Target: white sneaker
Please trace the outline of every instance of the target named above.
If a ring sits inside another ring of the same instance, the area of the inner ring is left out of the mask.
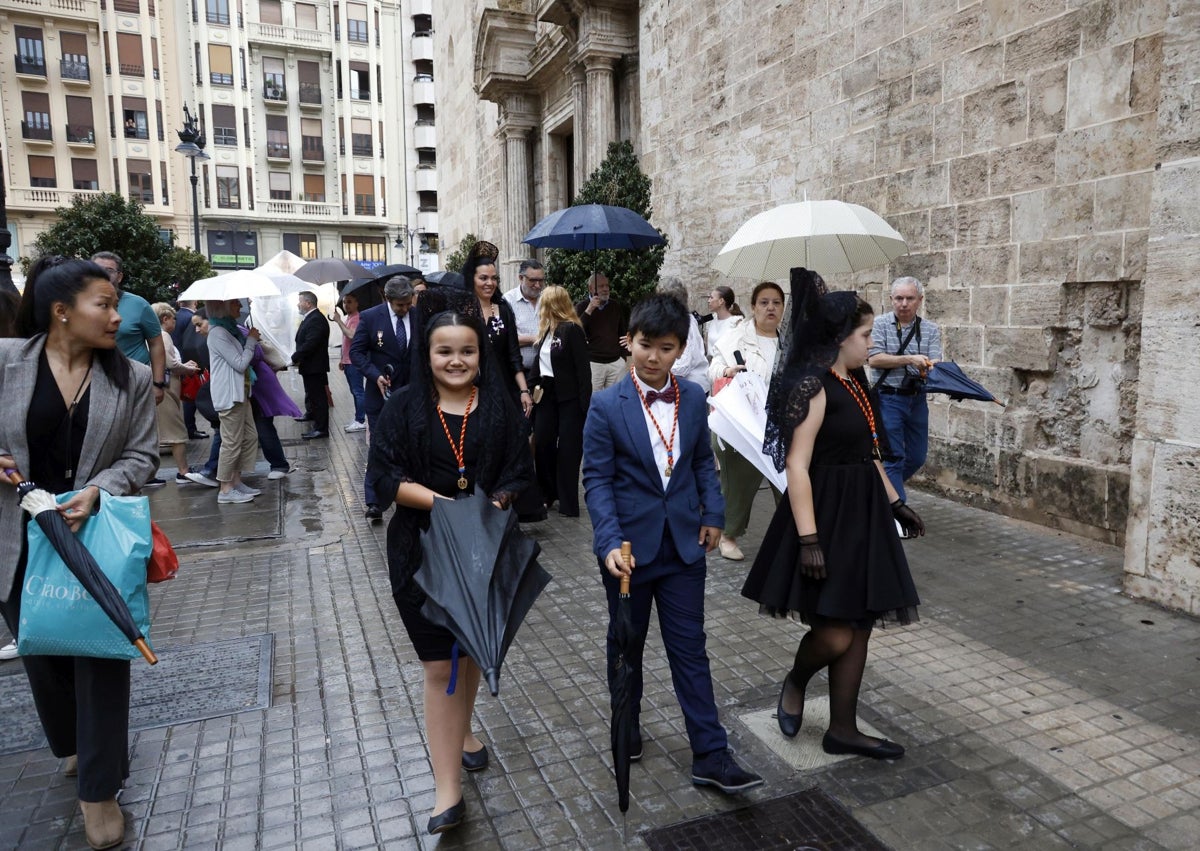
[[[254,496],[235,489],[229,491],[218,495],[217,500],[218,504],[231,504],[251,502],[255,498]]]
[[[356,421],[353,421],[345,426],[344,431],[350,433],[364,431],[367,427],[365,423]]]
[[[19,655],[16,642],[15,640],[0,648],[0,661],[5,661],[17,658]]]
[[[233,488],[242,493],[247,494],[253,497],[261,495],[262,491],[251,487],[243,482],[241,482]]]
[[[271,469],[267,476],[268,480],[277,480],[285,478],[291,471],[290,467],[289,469]]]
[[[186,472],[185,477],[195,483],[210,487],[220,487],[220,482],[210,477],[198,472]]]

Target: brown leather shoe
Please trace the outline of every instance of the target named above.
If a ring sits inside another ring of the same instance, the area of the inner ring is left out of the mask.
[[[76,777],[78,774],[78,759],[77,755],[72,755],[65,758],[63,766],[63,772],[66,777]]]
[[[90,847],[97,850],[115,847],[123,841],[125,829],[124,817],[115,798],[101,802],[90,802],[80,801],[84,819],[86,839]]]

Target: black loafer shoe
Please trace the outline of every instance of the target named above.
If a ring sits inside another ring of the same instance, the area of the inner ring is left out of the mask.
[[[801,729],[803,717],[803,709],[797,714],[788,713],[783,708],[783,699],[789,679],[786,677],[781,689],[777,707],[777,720],[780,731],[786,738],[794,738]]]
[[[826,732],[823,737],[822,747],[825,753],[833,755],[850,754],[883,760],[894,760],[902,757],[906,751],[903,746],[885,739],[879,741],[877,745],[865,746],[844,742]]]
[[[479,750],[474,752],[463,751],[462,756],[462,768],[469,772],[476,772],[487,768],[489,764],[489,754],[488,750],[485,746]]]
[[[382,511],[378,505],[373,504],[369,504],[364,513],[365,517],[373,523],[379,522],[382,518]]]
[[[449,831],[459,826],[464,821],[466,812],[465,799],[461,799],[458,803],[439,814],[431,817],[428,823],[427,830],[430,835],[435,835]]]

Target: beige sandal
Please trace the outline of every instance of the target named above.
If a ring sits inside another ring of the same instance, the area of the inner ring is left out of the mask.
[[[100,802],[79,801],[84,819],[86,839],[90,847],[99,851],[117,846],[123,841],[125,830],[124,816],[115,798]]]

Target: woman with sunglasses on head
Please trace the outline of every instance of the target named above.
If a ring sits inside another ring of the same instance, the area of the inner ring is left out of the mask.
[[[116,307],[119,294],[103,268],[89,261],[52,257],[37,261],[29,274],[18,317],[18,331],[25,339],[0,339],[0,483],[0,601],[0,611],[13,635],[19,637],[21,593],[26,566],[26,519],[18,504],[13,471],[54,493],[77,492],[57,509],[72,530],[78,532],[97,506],[101,490],[114,495],[134,495],[154,473],[158,463],[155,402],[149,366],[129,361],[117,348],[116,338],[121,319]],[[129,772],[129,722],[130,666],[129,661],[80,657],[26,656],[24,664],[47,741],[54,755],[66,759],[65,774],[75,774],[87,841],[95,849],[114,847],[124,839],[124,817],[115,798]]]
[[[462,770],[481,770],[488,766],[488,751],[470,727],[480,670],[473,660],[460,656],[452,695],[447,693],[452,677],[455,637],[451,632],[428,621],[420,611],[426,597],[412,577],[422,563],[420,532],[428,528],[434,500],[481,492],[503,509],[530,483],[533,473],[522,417],[505,388],[494,361],[486,356],[487,334],[478,319],[445,310],[429,319],[414,374],[407,385],[393,392],[381,412],[369,449],[367,476],[377,495],[391,494],[397,507],[387,531],[387,556],[393,596],[424,673],[425,724],[435,782],[435,802],[428,825],[430,835],[456,828],[466,816],[461,782]]]
[[[792,667],[783,680],[776,712],[782,735],[793,738],[801,727],[807,686],[818,670],[829,669],[830,722],[822,743],[825,752],[890,760],[903,756],[903,746],[861,733],[857,725],[858,698],[873,626],[890,622],[905,624],[917,620],[918,598],[895,524],[900,523],[910,535],[925,534],[921,519],[899,499],[882,466],[884,439],[877,398],[872,395],[863,369],[869,350],[874,317],[871,307],[853,292],[827,293],[819,276],[805,269],[792,269],[792,342],[781,369],[772,380],[767,403],[767,426],[764,450],[787,476],[788,489],[769,526],[741,594],[759,603],[762,614],[801,620],[811,627],[799,643]]]

